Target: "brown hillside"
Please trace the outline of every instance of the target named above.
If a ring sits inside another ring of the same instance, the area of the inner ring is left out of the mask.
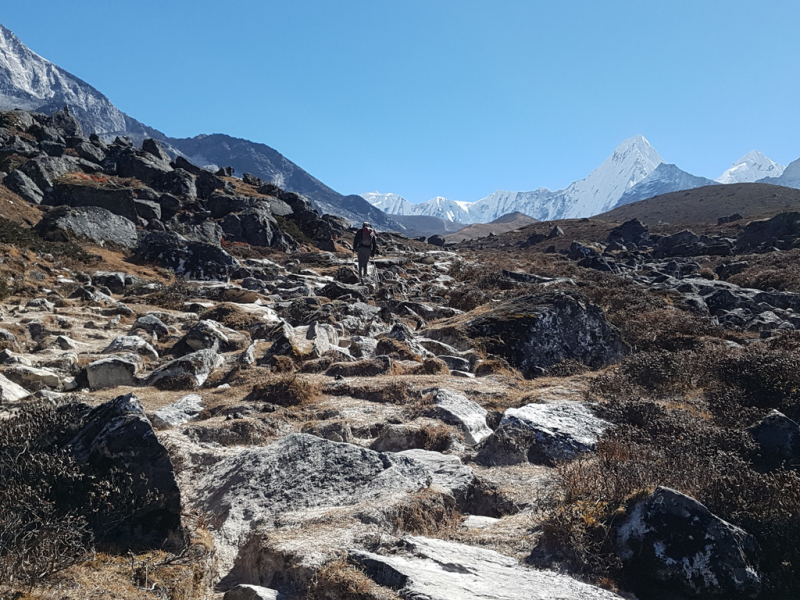
[[[460,242],[485,237],[491,234],[500,235],[504,233],[522,228],[537,222],[536,219],[520,213],[513,213],[503,216],[492,222],[487,224],[472,224],[456,232],[444,236],[447,242]]]
[[[660,225],[687,226],[705,223],[716,223],[718,218],[738,213],[745,219],[768,217],[783,211],[800,209],[800,190],[756,182],[730,185],[716,185],[665,194],[617,208],[597,216],[595,218],[615,222],[623,222],[636,217],[648,226]]]

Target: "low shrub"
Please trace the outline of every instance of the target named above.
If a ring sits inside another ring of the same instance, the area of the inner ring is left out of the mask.
[[[427,536],[445,536],[459,525],[461,517],[455,505],[453,498],[429,489],[425,489],[407,497],[393,509],[392,519],[396,530],[401,532]]]
[[[314,401],[320,397],[320,386],[293,375],[273,378],[265,382],[254,385],[250,393],[244,400],[252,402],[266,402],[281,406],[296,406]]]

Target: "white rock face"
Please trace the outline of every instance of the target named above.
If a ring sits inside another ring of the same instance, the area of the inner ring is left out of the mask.
[[[401,597],[429,600],[603,600],[621,599],[616,594],[575,580],[566,575],[523,567],[513,559],[493,551],[452,542],[420,537],[408,537],[404,541],[409,554],[384,556],[362,551],[353,551],[349,554],[365,568],[366,572],[379,583],[399,589]]]
[[[1,374],[0,375],[0,402],[14,402],[22,399],[31,394],[29,392],[17,384],[11,381]]]
[[[475,445],[493,433],[486,423],[487,411],[476,403],[471,401],[465,395],[446,389],[440,389],[435,396],[436,409],[445,421],[458,425],[464,432],[465,440],[468,445]]]
[[[727,184],[751,182],[755,182],[766,177],[780,177],[786,168],[785,166],[776,163],[758,151],[752,150],[746,154],[736,162],[716,179],[717,183]]]

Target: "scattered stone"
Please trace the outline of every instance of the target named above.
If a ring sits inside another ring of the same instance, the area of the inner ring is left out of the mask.
[[[202,411],[202,397],[196,394],[189,394],[181,398],[176,402],[155,411],[153,418],[153,425],[159,428],[165,428],[174,427],[188,422]]]
[[[138,364],[132,360],[118,356],[113,356],[95,361],[86,366],[86,374],[90,388],[93,390],[110,388],[114,388],[120,386],[133,386],[137,384],[136,377],[138,368]]]
[[[0,373],[0,401],[5,403],[18,401],[30,395],[28,391],[19,385],[8,379]]]
[[[160,357],[154,347],[139,336],[132,335],[116,337],[103,351],[104,354],[114,354],[135,353],[155,360]]]
[[[439,389],[435,396],[435,401],[437,410],[442,419],[446,422],[457,425],[464,431],[465,441],[468,445],[476,445],[492,434],[492,430],[487,426],[486,419],[487,411],[463,395],[448,389]]]

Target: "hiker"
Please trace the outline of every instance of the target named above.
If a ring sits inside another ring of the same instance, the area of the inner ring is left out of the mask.
[[[378,253],[378,247],[376,235],[369,222],[364,222],[362,228],[356,232],[353,243],[353,252],[358,255],[359,275],[360,281],[363,283],[367,274],[369,259]]]

